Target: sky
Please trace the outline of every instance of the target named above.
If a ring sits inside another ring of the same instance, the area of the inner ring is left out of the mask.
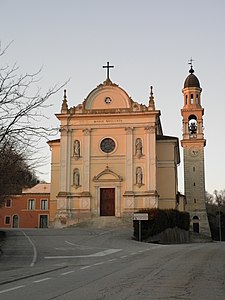
[[[56,84],[62,84],[70,79],[66,87],[69,107],[81,103],[94,88],[106,79],[106,71],[102,67],[108,61],[115,67],[110,72],[111,80],[125,90],[134,101],[148,105],[150,84],[154,86],[155,107],[161,111],[161,118],[164,134],[182,138],[182,120],[180,110],[183,105],[182,87],[189,70],[188,62],[192,56],[194,69],[203,90],[201,100],[205,110],[204,119],[204,132],[207,143],[205,149],[205,160],[206,190],[211,193],[216,189],[220,190],[225,189],[225,157],[224,153],[225,143],[224,127],[225,99],[224,91],[225,71],[225,0],[219,0],[138,0],[117,0],[111,1],[91,0],[0,0],[0,40],[3,46],[13,41],[10,47],[0,61],[0,65],[17,63],[20,67],[18,72],[25,73],[35,72],[42,66],[41,77],[39,83],[43,93]],[[46,126],[60,126],[54,114],[60,112],[63,95],[63,89],[47,101],[52,105],[43,111],[48,118],[45,120]],[[50,151],[46,141],[42,141],[43,145],[42,152],[48,156],[45,166],[38,169],[40,179],[50,182]],[[183,162],[179,167],[179,191],[184,193],[183,180]],[[180,146],[181,162],[183,159],[183,152]]]

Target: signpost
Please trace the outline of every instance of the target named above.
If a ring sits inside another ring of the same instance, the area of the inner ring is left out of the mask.
[[[148,220],[148,213],[134,213],[133,218],[133,220],[138,220],[139,222],[139,241],[141,241],[141,221]]]

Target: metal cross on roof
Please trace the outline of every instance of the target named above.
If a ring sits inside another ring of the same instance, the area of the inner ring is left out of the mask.
[[[188,64],[192,65],[191,66],[191,68],[193,68],[193,64],[192,64],[194,60],[193,59],[192,57],[191,57]]]
[[[103,66],[103,68],[107,68],[107,80],[109,80],[109,70],[110,68],[114,68],[114,66],[110,66],[109,62],[108,61],[106,66]]]
[[[193,60],[191,56],[191,59],[190,59],[188,64],[190,64],[191,68],[190,67],[189,73],[192,74],[194,73],[193,64],[192,64],[194,60]]]

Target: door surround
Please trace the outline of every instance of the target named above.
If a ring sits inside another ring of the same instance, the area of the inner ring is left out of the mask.
[[[112,188],[115,189],[115,217],[121,217],[121,188],[122,182],[123,180],[121,176],[110,170],[110,169],[107,165],[106,169],[93,178],[95,189],[95,195],[92,204],[92,208],[91,208],[94,215],[99,216],[100,216],[100,189],[108,188]]]

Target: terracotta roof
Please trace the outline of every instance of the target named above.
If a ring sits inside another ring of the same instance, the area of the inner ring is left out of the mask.
[[[32,193],[33,194],[50,193],[50,183],[40,183],[31,188],[23,189],[22,193],[24,194],[28,194]]]

